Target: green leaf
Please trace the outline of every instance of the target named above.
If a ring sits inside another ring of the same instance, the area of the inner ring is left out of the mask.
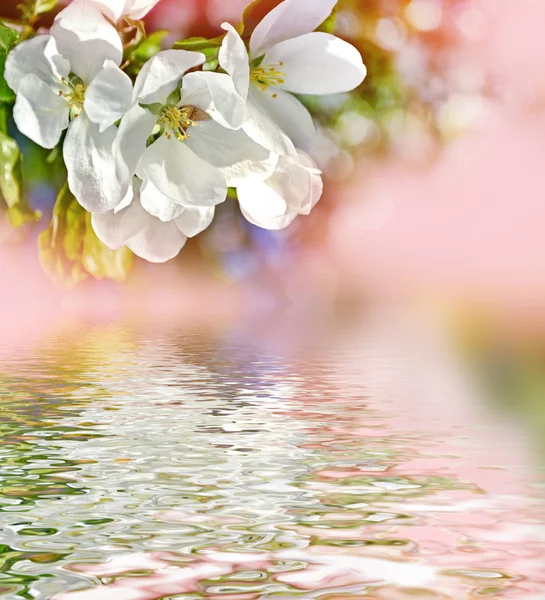
[[[19,36],[18,32],[8,27],[0,21],[0,102],[5,102],[10,103],[15,101],[15,94],[8,86],[4,78],[4,71],[6,59],[9,52],[15,44]]]
[[[203,65],[203,70],[208,71],[215,71],[219,66],[218,57],[219,53],[225,34],[216,38],[210,39],[199,37],[190,38],[186,40],[180,40],[174,44],[174,48],[203,53],[206,57],[206,61]]]
[[[168,33],[166,30],[159,30],[142,39],[136,46],[129,47],[125,54],[124,59],[127,64],[125,70],[129,75],[136,76],[146,62],[158,53],[162,48],[162,41]]]
[[[220,49],[224,36],[223,35],[213,39],[209,39],[202,37],[195,37],[184,40],[177,41],[173,47],[176,49],[181,49],[189,51],[199,52],[203,53],[207,56]]]
[[[22,173],[21,169],[22,157],[17,143],[7,133],[7,125],[8,109],[6,105],[0,103],[0,196],[5,202],[8,208],[7,215],[9,222],[15,227],[20,227],[28,222],[38,221],[41,216],[39,212],[31,209],[28,205],[22,189]]]
[[[58,4],[58,0],[35,0],[34,5],[34,9],[33,13],[35,17],[49,12]]]
[[[21,155],[17,143],[4,132],[0,132],[0,192],[9,208],[13,207],[19,203],[21,199]]]
[[[90,214],[83,209],[65,184],[59,194],[54,208],[52,221],[48,228],[39,235],[40,258],[44,269],[50,278],[60,287],[70,287],[91,276],[97,279],[113,279],[120,282],[126,279],[130,270],[132,259],[132,253],[126,248],[114,251],[105,246],[97,237],[92,227]]]

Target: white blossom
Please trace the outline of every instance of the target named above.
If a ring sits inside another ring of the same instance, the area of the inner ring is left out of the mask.
[[[184,207],[176,218],[165,222],[149,213],[141,204],[141,183],[136,177],[125,200],[115,209],[103,214],[93,214],[92,219],[93,228],[100,240],[113,250],[126,246],[138,256],[151,262],[159,263],[167,261],[175,257],[185,245],[188,237],[194,237],[208,227],[214,218],[214,207]],[[160,197],[160,192],[155,190],[155,194]]]
[[[272,230],[279,230],[289,226],[298,215],[308,215],[321,197],[323,190],[321,174],[312,160],[308,155],[299,150],[296,159],[286,155],[281,156],[274,173],[266,181],[254,181],[246,182],[238,186],[237,191],[239,202],[242,212],[248,221],[262,228]]]
[[[168,50],[159,53],[144,65],[135,82],[133,107],[122,120],[115,146],[117,156],[130,176],[136,174],[143,182],[140,197],[141,204],[147,212],[165,222],[175,220],[189,208],[209,209],[226,200],[227,188],[249,180],[264,180],[274,171],[278,157],[251,140],[240,128],[244,118],[244,103],[237,93],[230,77],[225,74],[205,72],[193,72],[183,76],[185,72],[203,63],[205,59],[203,54],[179,50]]]
[[[362,83],[366,75],[366,68],[357,49],[348,43],[330,34],[315,31],[331,13],[338,0],[284,0],[261,21],[255,29],[250,39],[248,52],[242,39],[235,29],[227,23],[222,24],[227,33],[220,50],[219,61],[223,69],[232,76],[239,94],[247,103],[245,131],[251,138],[274,152],[296,156],[295,147],[310,153],[316,134],[311,114],[293,94],[325,95],[350,91]]]
[[[20,131],[42,147],[53,148],[60,140],[63,131],[68,128],[63,147],[63,154],[68,173],[68,183],[72,192],[83,207],[93,212],[104,212],[118,205],[126,190],[113,156],[112,147],[117,131],[114,124],[132,104],[132,81],[119,67],[121,56],[115,44],[111,44],[110,26],[95,8],[80,5],[68,18],[80,22],[80,28],[72,31],[65,28],[66,21],[58,22],[52,29],[52,36],[39,36],[23,42],[10,53],[6,62],[5,79],[16,94],[14,118]]]

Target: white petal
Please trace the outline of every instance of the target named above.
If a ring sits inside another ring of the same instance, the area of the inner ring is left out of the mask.
[[[43,35],[27,40],[15,47],[8,55],[5,66],[4,76],[11,89],[17,93],[21,81],[27,74],[33,74],[40,78],[44,83],[57,91],[64,87],[61,83],[61,78],[67,78],[70,72],[70,63],[58,53],[54,39],[50,36]]]
[[[296,150],[293,143],[290,139],[269,116],[264,113],[252,100],[253,93],[250,89],[250,95],[247,102],[245,122],[242,128],[250,138],[265,148],[279,155],[287,155],[296,156]]]
[[[175,220],[176,224],[182,233],[188,237],[194,237],[206,229],[212,222],[214,217],[215,211],[214,207],[202,207],[190,208],[188,207],[183,209],[183,213]]]
[[[134,100],[144,104],[150,104],[158,102],[165,103],[168,97],[176,88],[187,70],[203,64],[206,59],[205,54],[181,50],[166,50],[160,52],[146,62],[136,79],[134,91]]]
[[[65,99],[57,94],[39,78],[35,75],[29,74],[20,81],[13,115],[19,131],[39,145],[48,149],[52,148],[58,143],[63,130],[68,126],[69,118],[69,109]]]
[[[177,256],[187,241],[187,237],[181,232],[174,221],[165,223],[156,218],[149,215],[146,220],[146,224],[144,228],[127,242],[127,246],[138,256],[150,262],[157,263],[163,263]]]
[[[115,207],[114,212],[117,213],[127,207],[133,202],[136,192],[134,184],[130,184],[128,188],[127,192],[125,196],[121,201],[119,205]],[[134,182],[139,182],[141,181],[134,177]],[[140,188],[138,186],[138,191]]]
[[[120,36],[116,30],[106,19],[98,9],[86,0],[75,0],[58,14],[51,29],[51,33],[55,39],[60,53],[70,62],[71,70],[87,84],[102,70],[105,60],[111,60],[117,65],[121,64],[123,53],[123,48]]]
[[[125,0],[90,0],[99,10],[111,20],[115,23],[123,16],[126,12],[125,6],[126,4]]]
[[[288,213],[286,203],[280,195],[264,182],[248,182],[237,188],[238,197],[241,210],[246,219],[251,223],[264,229],[277,230],[285,228],[293,221],[297,214],[296,212]]]
[[[159,1],[160,0],[128,0],[126,4],[127,4],[125,14],[132,19],[136,20],[140,20],[150,12]]]
[[[248,94],[250,79],[250,69],[248,52],[242,39],[236,30],[228,23],[223,23],[222,27],[227,33],[222,43],[219,53],[219,64],[232,78],[236,89],[240,96],[246,99]]]
[[[300,162],[285,156],[281,156],[274,174],[267,181],[260,183],[245,183],[237,188],[238,197],[242,212],[247,219],[254,224],[267,229],[277,230],[287,227],[298,214],[307,214],[318,200],[322,193],[321,178],[317,173],[309,159],[305,155],[301,155]],[[309,163],[312,168],[306,168]]]
[[[144,210],[137,199],[128,206],[117,212],[109,211],[103,214],[92,214],[92,226],[98,238],[111,249],[115,250],[125,246],[128,241],[142,230],[146,226],[149,215]]]
[[[310,33],[295,39],[291,39],[277,44],[268,52],[263,60],[263,65],[273,65],[285,74],[284,83],[277,86],[293,93],[324,95],[351,91],[362,83],[366,75],[366,69],[359,51],[352,45],[334,36],[324,33]]]
[[[312,32],[322,24],[331,14],[338,0],[284,0],[264,18],[256,28],[251,36],[250,45],[251,56],[256,58],[264,54],[274,45],[280,42]]]
[[[182,104],[195,106],[206,112],[215,120],[223,126],[232,129],[238,129],[244,124],[246,105],[245,99],[239,95],[230,76],[225,74],[208,72],[194,72],[185,76],[183,81],[182,96]]]
[[[323,193],[323,182],[320,171],[317,167],[312,158],[303,152],[299,151],[299,164],[307,170],[310,183],[309,194],[299,209],[299,213],[303,215],[308,215],[320,199]]]
[[[68,174],[68,182],[70,189],[80,204],[87,210],[94,213],[102,213],[114,209],[124,198],[127,188],[127,183],[119,179],[113,154],[112,147],[118,129],[112,126],[101,133],[98,126],[87,118],[84,112],[70,124],[64,143],[63,152]]]
[[[201,159],[183,143],[178,141],[174,137],[170,140],[163,136],[148,148],[142,157],[137,175],[142,179],[148,179],[165,195],[174,201],[187,206],[214,206],[224,201],[226,197],[227,189],[225,178],[220,170]]]
[[[157,121],[157,117],[147,110],[135,105],[126,113],[121,122],[118,131],[113,150],[122,176],[130,179],[136,172],[140,160],[146,149],[146,143]]]
[[[101,131],[112,125],[118,120],[132,107],[132,83],[128,75],[122,71],[113,61],[106,60],[102,71],[94,78],[88,87],[85,94],[84,109],[89,119],[99,125]]]
[[[316,130],[310,113],[299,100],[289,93],[271,88],[267,91],[263,91],[255,86],[252,86],[250,96],[252,103],[258,107],[262,113],[268,115],[291,140],[296,148],[302,149],[306,152],[311,152],[316,139]]]
[[[274,171],[279,157],[256,143],[241,130],[229,130],[212,120],[197,123],[186,143],[191,150],[200,157],[221,170],[227,181],[228,186],[233,187],[248,179],[256,178],[263,180],[269,177]]]
[[[148,213],[164,222],[168,222],[178,217],[183,213],[184,207],[180,204],[175,202],[158,190],[150,180],[146,179],[143,183],[140,196],[142,206]]]

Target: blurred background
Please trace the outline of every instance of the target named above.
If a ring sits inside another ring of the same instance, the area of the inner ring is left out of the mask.
[[[302,99],[316,113],[320,137],[314,155],[327,180],[324,197],[309,217],[300,217],[288,230],[271,233],[246,224],[232,200],[220,206],[213,227],[187,245],[176,260],[164,265],[151,265],[135,260],[127,282],[97,281],[90,278],[72,287],[54,285],[41,269],[36,236],[48,225],[59,186],[44,152],[22,140],[23,165],[32,208],[42,211],[43,218],[15,230],[3,216],[0,228],[0,322],[4,338],[41,334],[58,320],[85,317],[99,322],[122,318],[176,322],[223,322],[233,320],[256,323],[272,314],[295,328],[365,319],[373,310],[409,314],[445,329],[499,393],[539,409],[545,386],[545,259],[543,162],[545,158],[545,47],[540,30],[545,16],[545,5],[539,0],[365,0],[340,0],[335,33],[359,47],[368,68],[368,77],[360,89],[348,95]],[[147,18],[147,31],[170,30],[164,44],[195,35],[215,36],[224,20],[239,22],[246,0],[162,0]],[[13,16],[16,2],[2,1],[2,17]]]

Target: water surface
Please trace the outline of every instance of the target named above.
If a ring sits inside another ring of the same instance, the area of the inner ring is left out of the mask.
[[[0,597],[9,599],[100,600],[216,599],[239,600],[283,598],[403,600],[407,599],[518,598],[536,600],[545,598],[545,536],[542,479],[525,430],[496,416],[480,401],[448,356],[427,345],[421,352],[373,334],[312,351],[280,352],[237,334],[146,334],[115,327],[84,330],[57,336],[33,348],[12,346],[0,352],[0,528]]]

